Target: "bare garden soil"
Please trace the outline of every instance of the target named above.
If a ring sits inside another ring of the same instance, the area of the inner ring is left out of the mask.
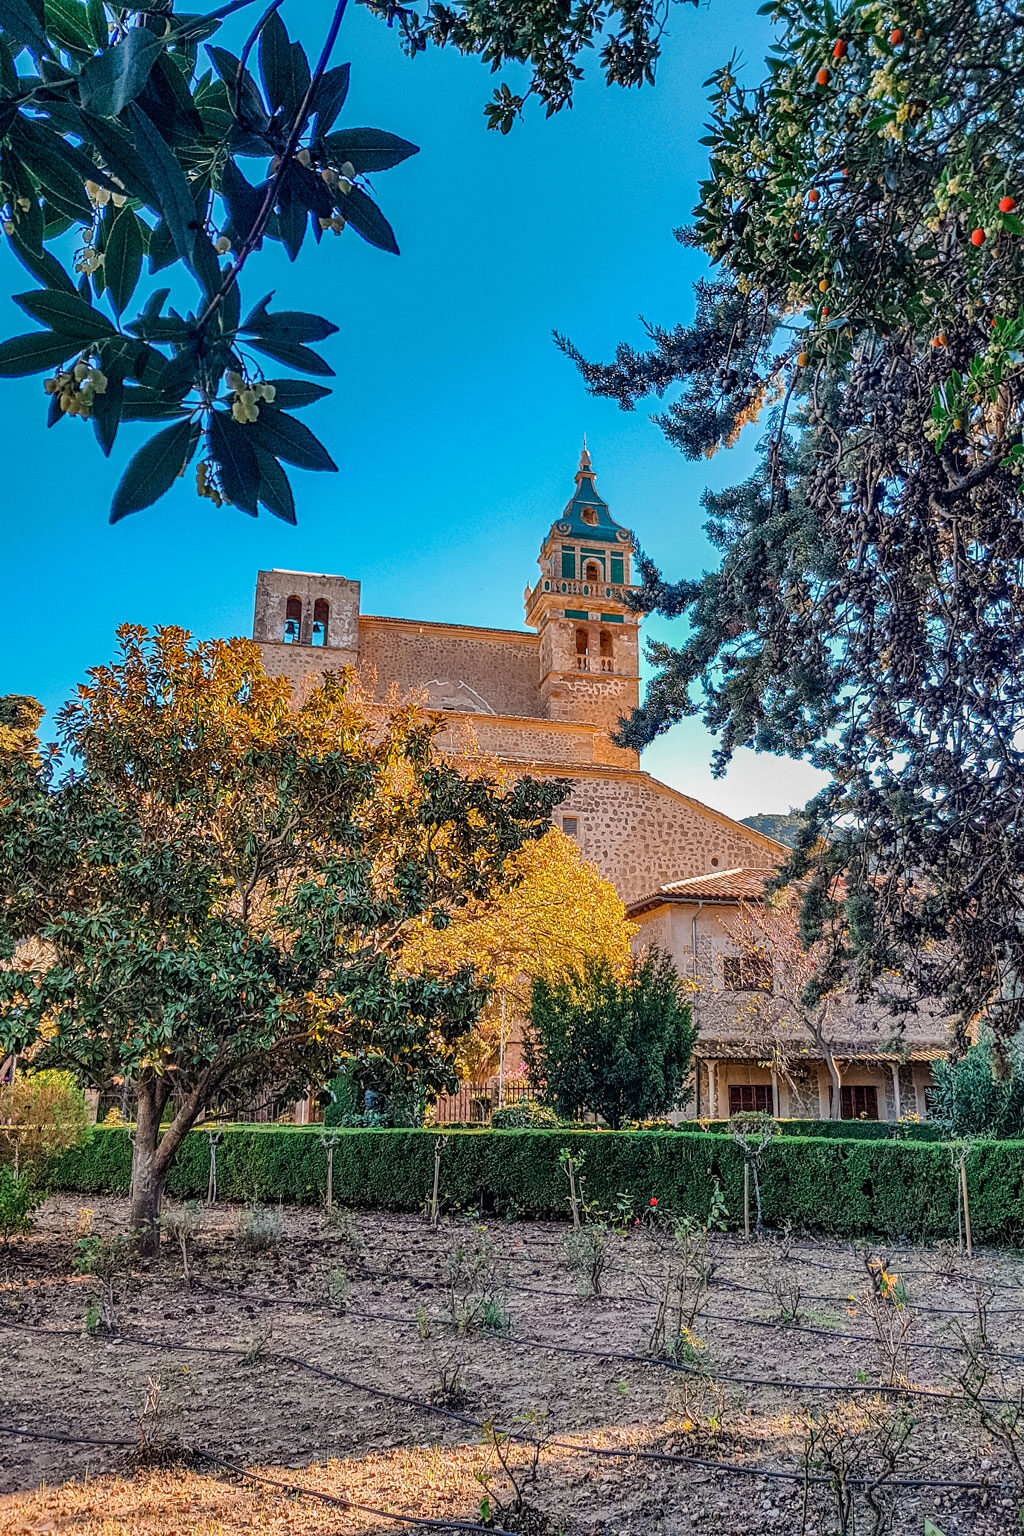
[[[669,1233],[652,1225],[615,1236],[599,1296],[582,1297],[562,1257],[567,1228],[552,1223],[451,1221],[435,1231],[414,1217],[356,1213],[329,1224],[323,1213],[290,1208],[254,1218],[266,1248],[246,1244],[239,1207],[202,1207],[191,1284],[185,1283],[180,1252],[166,1241],[160,1262],[136,1262],[114,1281],[114,1330],[87,1332],[87,1313],[101,1298],[97,1277],[75,1273],[78,1234],[123,1232],[126,1202],[94,1199],[91,1216],[71,1196],[48,1200],[30,1233],[0,1254],[0,1532],[146,1533],[221,1536],[250,1531],[355,1534],[401,1528],[388,1515],[492,1524],[530,1536],[833,1536],[834,1531],[923,1536],[927,1516],[945,1536],[1010,1536],[1024,1502],[1024,1438],[992,1436],[955,1385],[969,1362],[960,1332],[977,1333],[979,1300],[987,1310],[987,1413],[1009,1420],[1024,1377],[1024,1260],[989,1250],[969,1262],[954,1252],[773,1239],[748,1245],[733,1235],[713,1236],[710,1281],[678,1371],[648,1353],[662,1278],[673,1251]],[[907,1306],[882,1308],[881,1321],[909,1345],[899,1374],[914,1394],[879,1393],[892,1374],[879,1349],[864,1257],[880,1258]],[[488,1420],[524,1435],[511,1456],[521,1484],[540,1440],[539,1466],[520,1507],[480,1424]],[[457,1330],[445,1318],[484,1290],[507,1334]],[[846,1528],[834,1484],[845,1468],[851,1478],[881,1479],[876,1492],[852,1489]],[[334,1499],[328,1504],[239,1476],[223,1463]],[[892,1487],[892,1480],[980,1482],[982,1488]],[[445,1286],[450,1254],[461,1248],[455,1296]],[[808,1448],[810,1414],[823,1440]],[[742,1469],[794,1473],[789,1480]]]

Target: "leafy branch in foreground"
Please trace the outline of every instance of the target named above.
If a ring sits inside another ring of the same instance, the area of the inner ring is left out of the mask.
[[[965,1028],[981,1013],[992,1027],[996,1070],[1008,1067],[1007,1043],[1024,1025],[1023,691],[1019,659],[1024,643],[1024,225],[1018,207],[1024,197],[1024,37],[1017,14],[998,0],[958,0],[938,9],[914,3],[896,14],[869,0],[833,8],[828,0],[787,0],[768,6],[778,29],[763,82],[743,89],[732,61],[711,76],[710,165],[686,241],[701,248],[718,268],[698,289],[693,323],[651,330],[646,351],[624,346],[607,366],[576,357],[591,388],[630,409],[643,395],[673,390],[658,423],[689,459],[715,453],[761,416],[768,429],[747,482],[705,496],[719,568],[672,582],[646,562],[642,605],[690,622],[682,645],[652,647],[656,676],[623,738],[638,749],[678,719],[700,711],[719,737],[718,770],[740,745],[806,757],[829,774],[829,787],[811,804],[787,873],[803,882],[802,938],[824,952],[817,994],[854,979],[864,990],[902,969],[919,997],[938,997]]]
[[[101,450],[109,456],[122,420],[165,423],[129,462],[112,502],[112,522],[156,502],[196,457],[196,491],[219,505],[227,500],[254,517],[260,505],[287,522],[295,522],[294,498],[283,464],[320,471],[337,469],[324,447],[292,413],[330,392],[310,379],[334,373],[312,346],[338,329],[316,313],[270,310],[268,294],[243,317],[239,282],[250,255],[277,240],[296,261],[305,239],[351,228],[374,247],[398,254],[394,233],[369,192],[368,176],[406,160],[417,148],[394,134],[371,128],[335,129],[349,86],[349,64],[327,67],[347,1],[339,0],[319,58],[312,68],[301,44],[290,39],[274,0],[252,29],[239,57],[212,41],[226,18],[249,0],[235,0],[205,14],[174,14],[171,0],[143,9],[72,0],[45,9],[41,0],[0,0],[0,208],[10,248],[43,286],[14,299],[42,328],[0,343],[0,377],[44,373],[51,427],[70,417],[91,420]],[[150,286],[144,300],[139,291],[145,269],[198,290],[188,306],[176,307],[177,288]],[[58,256],[74,231],[78,242],[71,274]],[[266,377],[264,358],[306,377]],[[241,169],[244,160],[257,161],[255,176]]]

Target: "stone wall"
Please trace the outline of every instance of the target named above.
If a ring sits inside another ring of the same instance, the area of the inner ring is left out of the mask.
[[[356,667],[357,655],[354,650],[330,649],[280,643],[261,642],[260,648],[265,671],[270,675],[286,677],[301,696],[304,684],[316,685],[327,671],[340,671],[346,667]]]
[[[359,623],[359,672],[365,687],[381,698],[394,687],[400,696],[418,692],[434,682],[461,684],[477,693],[487,710],[501,716],[538,717],[542,712],[539,690],[539,639],[533,634],[362,616]]]

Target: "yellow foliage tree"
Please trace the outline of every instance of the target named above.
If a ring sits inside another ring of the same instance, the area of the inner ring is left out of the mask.
[[[501,1039],[502,998],[507,1022],[528,1017],[533,980],[543,978],[552,984],[595,959],[606,959],[617,972],[628,964],[635,926],[627,921],[624,904],[610,881],[601,876],[595,865],[585,860],[576,842],[555,827],[542,838],[523,847],[508,864],[515,874],[511,884],[488,900],[471,902],[455,916],[448,927],[439,931],[425,925],[411,936],[403,953],[410,966],[435,968],[446,975],[468,964],[493,978],[493,993],[476,1026],[463,1040],[457,1064],[462,1078],[479,1082],[497,1070]]]

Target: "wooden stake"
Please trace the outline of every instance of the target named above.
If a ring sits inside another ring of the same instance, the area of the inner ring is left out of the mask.
[[[333,1166],[334,1146],[332,1141],[327,1148],[327,1171],[326,1194],[326,1210],[329,1215],[333,1206]]]
[[[745,1159],[744,1166],[743,1205],[744,1209],[744,1229],[745,1239],[749,1242],[750,1236],[750,1165]]]
[[[435,1140],[434,1173],[431,1206],[431,1226],[436,1229],[438,1225],[438,1208],[440,1167],[443,1142],[440,1137]]]
[[[966,1171],[965,1163],[961,1163],[960,1172],[960,1185],[963,1210],[967,1257],[972,1259],[972,1238],[970,1220]]]

